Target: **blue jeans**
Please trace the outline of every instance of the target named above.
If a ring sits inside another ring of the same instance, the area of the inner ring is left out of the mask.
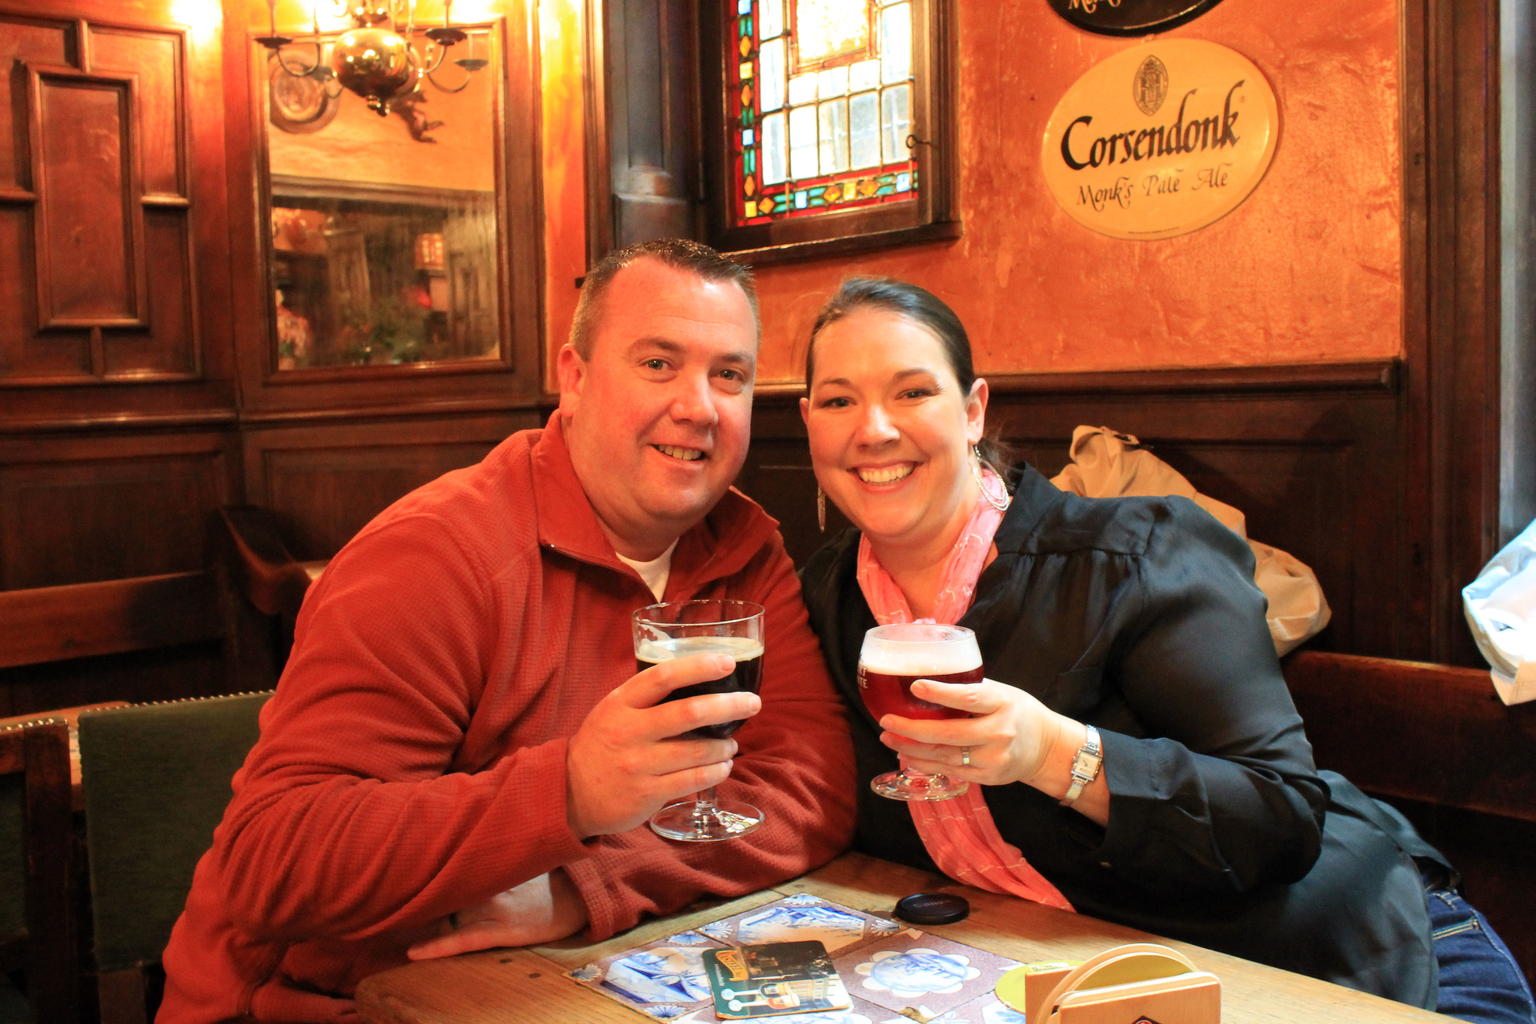
[[[1459,892],[1432,884],[1426,887],[1426,900],[1430,918],[1432,945],[1438,963],[1439,1013],[1481,1024],[1536,1024],[1536,1008],[1533,1004],[1532,992],[1508,948],[1480,913],[1465,901]]]

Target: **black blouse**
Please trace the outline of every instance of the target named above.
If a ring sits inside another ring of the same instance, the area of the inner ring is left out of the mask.
[[[1444,862],[1395,811],[1367,797],[1338,774],[1319,771],[1283,678],[1265,621],[1265,597],[1252,583],[1253,557],[1244,540],[1183,498],[1085,499],[1061,492],[1031,467],[1023,467],[1019,487],[995,539],[998,554],[978,581],[975,601],[960,623],[976,631],[989,677],[1025,689],[1056,711],[1099,728],[1111,814],[1105,829],[1023,783],[984,789],[999,831],[1082,912],[1433,1009],[1436,971],[1416,856]],[[858,846],[876,855],[933,869],[905,805],[869,793],[866,781],[897,763],[859,697],[855,671],[863,633],[875,623],[855,580],[858,535],[850,530],[813,555],[802,574],[806,601],[836,682],[850,706],[861,787]]]

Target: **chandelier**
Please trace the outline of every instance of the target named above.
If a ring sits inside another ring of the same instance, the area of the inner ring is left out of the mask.
[[[445,92],[460,92],[467,86],[471,75],[487,65],[487,59],[475,57],[472,39],[467,56],[451,61],[463,71],[458,84],[446,85],[437,78],[451,48],[471,37],[451,22],[452,0],[444,0],[443,25],[423,29],[415,23],[416,0],[315,0],[311,35],[297,38],[279,35],[276,25],[276,0],[269,0],[269,34],[254,40],[270,51],[278,66],[290,76],[319,80],[334,97],[343,87],[362,97],[376,114],[388,116],[392,102],[417,92],[423,79]],[[320,33],[319,8],[325,4],[352,19],[354,26],[329,41]],[[332,80],[338,88],[331,90]]]

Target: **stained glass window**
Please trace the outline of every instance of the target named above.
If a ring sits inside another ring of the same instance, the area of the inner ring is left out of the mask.
[[[887,204],[914,203],[921,197],[914,125],[914,94],[921,88],[914,53],[914,0],[719,0],[728,5],[725,81],[729,177],[734,195],[727,210],[731,229]]]

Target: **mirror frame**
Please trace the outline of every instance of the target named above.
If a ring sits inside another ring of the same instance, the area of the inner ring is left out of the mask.
[[[544,264],[542,191],[539,186],[539,96],[534,5],[528,0],[502,0],[503,14],[464,26],[487,34],[491,63],[481,74],[494,74],[491,140],[495,186],[497,331],[498,351],[494,358],[279,369],[271,229],[272,201],[266,86],[267,51],[253,40],[264,32],[254,25],[230,26],[243,48],[249,132],[249,178],[253,217],[250,255],[257,270],[235,301],[235,340],[241,385],[252,412],[320,406],[335,412],[349,406],[453,404],[459,408],[509,408],[535,404],[541,392]],[[239,182],[241,167],[230,167],[232,188]],[[242,151],[232,131],[229,152]],[[397,386],[405,378],[413,382],[409,390]],[[363,102],[349,93],[340,100]]]

